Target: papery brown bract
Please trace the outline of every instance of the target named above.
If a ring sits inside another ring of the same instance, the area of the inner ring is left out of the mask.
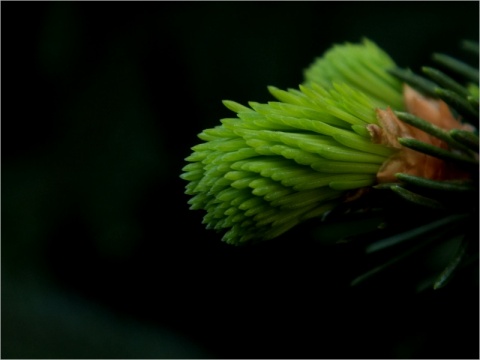
[[[371,124],[367,126],[372,137],[372,141],[398,150],[381,167],[376,177],[379,183],[397,182],[395,174],[403,173],[435,180],[450,180],[457,179],[462,180],[470,178],[468,173],[441,159],[405,147],[399,143],[398,138],[412,138],[443,149],[450,148],[444,141],[421,130],[399,120],[391,109],[376,109],[379,125]],[[404,90],[404,99],[406,108],[408,112],[444,130],[460,129],[471,130],[471,126],[463,124],[455,118],[444,101],[435,99],[427,98],[406,84]]]

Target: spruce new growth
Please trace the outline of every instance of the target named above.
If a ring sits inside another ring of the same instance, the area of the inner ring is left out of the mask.
[[[308,219],[319,218],[320,226],[322,216],[339,206],[353,202],[369,191],[387,191],[398,194],[398,199],[431,209],[446,208],[441,196],[446,193],[467,193],[475,196],[478,192],[478,70],[442,54],[435,54],[434,60],[462,78],[460,82],[433,68],[424,68],[422,73],[431,79],[397,67],[392,59],[372,41],[364,40],[358,44],[335,45],[304,72],[305,82],[296,89],[282,90],[272,86],[267,87],[274,99],[266,104],[250,102],[245,106],[232,101],[224,101],[224,105],[236,115],[222,120],[218,126],[205,130],[197,136],[203,141],[194,147],[181,176],[187,182],[186,189],[191,209],[206,211],[204,222],[207,228],[222,231],[225,243],[240,244],[253,240],[272,239]],[[478,45],[466,41],[464,47],[478,55]],[[461,207],[458,213],[469,213],[476,204]]]

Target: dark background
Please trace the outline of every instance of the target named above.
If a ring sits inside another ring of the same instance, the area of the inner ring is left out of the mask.
[[[263,102],[272,100],[265,86],[295,87],[302,82],[302,70],[334,43],[357,42],[365,35],[387,51],[399,66],[415,69],[430,62],[430,52],[459,53],[459,39],[478,40],[478,2],[216,2],[208,3],[118,2],[2,2],[2,358],[478,358],[478,272],[467,273],[442,290],[415,292],[401,274],[394,285],[388,278],[352,289],[349,281],[368,266],[357,250],[315,240],[309,225],[299,227],[279,238],[259,245],[239,248],[221,243],[221,235],[203,228],[201,212],[189,211],[180,172],[200,130],[232,115],[221,103],[222,99]]]

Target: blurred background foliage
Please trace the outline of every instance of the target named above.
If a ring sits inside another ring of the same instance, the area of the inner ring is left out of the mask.
[[[407,281],[378,281],[353,289],[348,284],[366,265],[359,249],[333,244],[345,231],[341,224],[326,231],[310,223],[263,244],[238,248],[220,243],[221,236],[203,228],[201,212],[189,211],[180,173],[201,129],[216,125],[221,118],[232,116],[220,100],[271,101],[265,86],[296,87],[302,80],[302,70],[334,43],[359,40],[366,35],[390,54],[399,66],[415,69],[429,63],[432,51],[458,54],[460,39],[478,40],[478,2],[174,2],[2,2],[2,258],[2,358],[15,358],[478,358],[478,271],[466,272],[443,290],[416,292]]]

